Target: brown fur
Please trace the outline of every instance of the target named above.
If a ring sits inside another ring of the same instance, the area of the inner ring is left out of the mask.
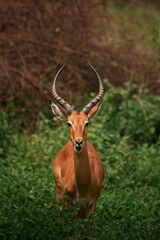
[[[62,202],[63,193],[70,199],[66,202],[66,206],[74,201],[78,203],[82,201],[86,204],[80,208],[77,218],[87,218],[92,210],[93,213],[96,209],[96,202],[100,194],[104,178],[104,169],[96,151],[91,143],[87,142],[87,127],[84,127],[84,123],[90,119],[98,110],[97,105],[89,112],[88,116],[82,112],[78,115],[75,111],[69,116],[63,111],[68,120],[72,122],[73,127],[70,127],[70,135],[71,141],[68,142],[58,153],[55,160],[53,169],[56,186],[57,200],[58,204]],[[83,140],[83,148],[81,152],[75,152],[73,146],[76,140],[78,141]]]

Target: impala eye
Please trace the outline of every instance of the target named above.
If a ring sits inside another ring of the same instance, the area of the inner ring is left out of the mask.
[[[69,123],[67,123],[69,127],[72,127],[72,124],[68,122]]]
[[[85,127],[88,127],[89,123],[90,122],[86,122],[85,125]]]

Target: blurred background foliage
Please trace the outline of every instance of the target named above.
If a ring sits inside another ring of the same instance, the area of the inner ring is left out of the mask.
[[[80,1],[26,0],[0,1],[0,126],[0,239],[10,240],[81,239],[112,240],[159,239],[160,233],[160,99],[160,4],[158,0],[104,0]],[[69,139],[68,126],[52,116],[48,100],[52,99],[51,92],[53,78],[60,67],[67,60],[68,62],[57,83],[58,92],[71,104],[79,110],[98,93],[98,81],[88,65],[88,59],[92,63],[102,77],[105,89],[104,101],[101,110],[88,127],[88,139],[95,147],[105,168],[105,179],[101,196],[98,200],[97,208],[90,233],[86,227],[88,220],[72,221],[67,216],[76,216],[77,208],[64,209],[56,204],[55,188],[52,170],[54,160],[57,153]],[[62,210],[63,218],[58,216]]]
[[[91,61],[102,77],[106,77],[116,86],[122,85],[125,81],[140,84],[146,84],[150,93],[160,94],[160,13],[160,5],[158,0],[151,1],[141,0],[98,0],[88,1],[82,0],[64,1],[57,1],[49,0],[45,1],[29,0],[17,1],[0,1],[0,82],[1,86],[0,91],[0,107],[5,110],[12,102],[15,112],[23,119],[23,123],[25,127],[38,120],[39,112],[48,108],[48,99],[52,98],[51,93],[51,89],[53,78],[61,65],[68,60],[68,64],[62,74],[58,83],[58,90],[61,95],[72,104],[79,103],[78,107],[82,106],[85,102],[83,97],[84,93],[94,92],[98,87],[96,78],[89,67],[87,61]]]

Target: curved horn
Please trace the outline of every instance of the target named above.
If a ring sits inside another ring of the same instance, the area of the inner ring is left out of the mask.
[[[99,82],[99,94],[90,102],[83,108],[82,112],[84,112],[87,116],[89,112],[99,101],[101,101],[104,94],[104,88],[102,82],[102,81],[99,75],[92,65],[88,62],[90,66],[96,74],[98,78]]]
[[[52,91],[53,96],[56,101],[66,110],[69,115],[74,111],[70,105],[63,99],[57,94],[56,87],[56,82],[59,75],[64,67],[65,67],[66,63],[59,69],[59,70],[56,75],[53,82]]]

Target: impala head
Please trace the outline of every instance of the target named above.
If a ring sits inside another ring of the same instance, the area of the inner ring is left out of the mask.
[[[87,140],[87,128],[92,117],[97,113],[100,108],[101,104],[103,100],[102,98],[104,93],[104,89],[102,83],[102,81],[99,75],[90,63],[89,64],[96,74],[98,78],[99,82],[99,94],[90,102],[84,107],[80,113],[77,112],[73,110],[71,106],[58,95],[56,89],[56,81],[59,75],[63,68],[64,68],[65,64],[61,67],[57,73],[53,82],[52,93],[54,98],[60,106],[58,106],[52,102],[50,100],[51,107],[54,115],[58,118],[64,119],[67,123],[70,131],[70,138],[74,147],[74,151],[78,152],[79,154],[82,150]]]

